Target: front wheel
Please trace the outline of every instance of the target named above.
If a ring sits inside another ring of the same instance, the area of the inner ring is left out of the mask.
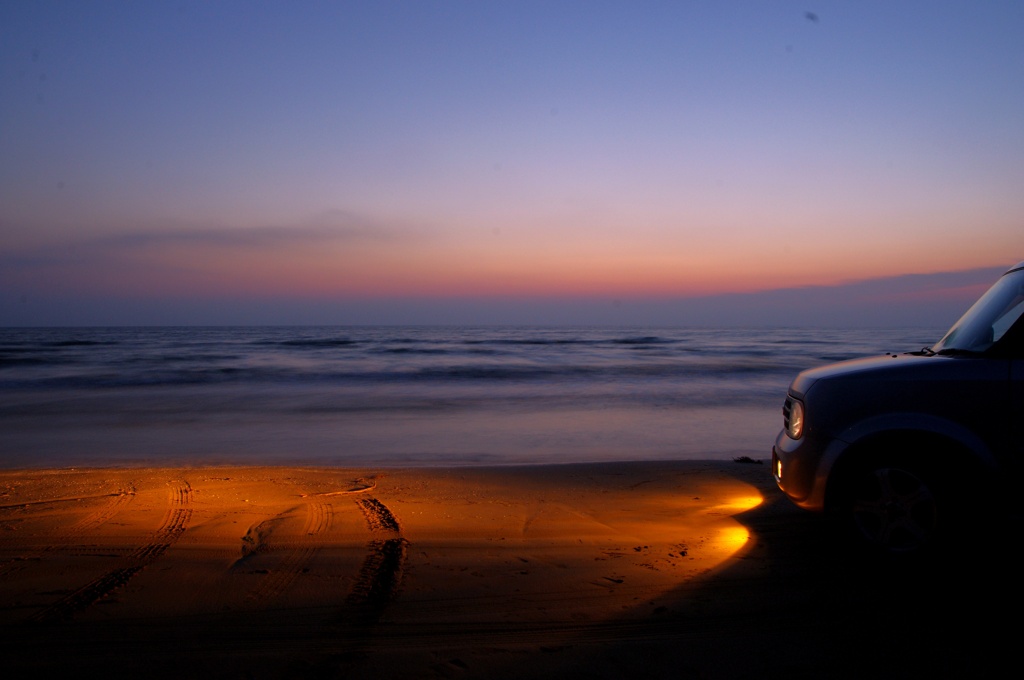
[[[934,476],[907,465],[895,463],[877,463],[860,469],[853,477],[845,495],[842,512],[856,538],[870,548],[886,553],[897,554],[916,553],[933,544],[940,531],[942,520],[940,496]]]

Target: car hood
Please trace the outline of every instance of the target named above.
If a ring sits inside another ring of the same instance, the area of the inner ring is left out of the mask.
[[[929,356],[904,354],[894,354],[843,361],[805,370],[794,379],[790,389],[796,396],[804,396],[813,384],[819,380],[843,378],[855,379],[872,377],[880,371],[895,372],[927,370],[938,363],[953,360],[949,357]]]

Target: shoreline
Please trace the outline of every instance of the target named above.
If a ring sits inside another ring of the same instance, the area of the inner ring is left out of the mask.
[[[781,423],[778,404],[723,406],[663,410],[644,407],[550,408],[521,405],[514,409],[479,409],[386,413],[271,413],[256,411],[209,415],[191,405],[182,414],[152,395],[160,410],[148,414],[140,404],[104,404],[95,414],[57,413],[59,404],[26,416],[5,405],[0,421],[6,435],[0,443],[0,465],[11,468],[128,466],[139,467],[215,465],[230,466],[251,465],[345,467],[431,467],[547,464],[552,461],[583,462],[621,462],[626,451],[630,460],[727,460],[737,455],[763,457]]]

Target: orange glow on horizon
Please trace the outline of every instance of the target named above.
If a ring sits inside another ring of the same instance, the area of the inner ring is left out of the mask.
[[[685,249],[676,244],[633,243],[599,236],[571,241],[564,236],[549,236],[536,243],[524,240],[478,239],[464,243],[452,238],[421,239],[398,243],[386,240],[229,248],[185,242],[113,249],[97,263],[65,263],[35,272],[38,285],[49,289],[119,294],[192,297],[241,296],[332,298],[556,298],[560,297],[681,298],[833,285],[906,274],[961,270],[993,265],[979,253],[955,263],[952,256],[922,258],[912,273],[898,249],[859,254],[854,250],[821,250],[821,244],[797,241],[773,251],[735,250],[716,247]],[[970,298],[977,292],[954,291]]]

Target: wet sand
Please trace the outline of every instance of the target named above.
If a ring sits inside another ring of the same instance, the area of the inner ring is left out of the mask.
[[[613,677],[690,678],[949,677],[994,673],[1013,658],[1016,626],[995,623],[1006,613],[1014,618],[1021,599],[1015,568],[994,537],[952,545],[925,560],[897,563],[858,556],[833,539],[832,526],[781,499],[764,464],[688,461],[490,468],[372,469],[256,467],[0,471],[0,649],[6,677],[64,673],[136,673],[151,677],[376,677],[430,678]]]

